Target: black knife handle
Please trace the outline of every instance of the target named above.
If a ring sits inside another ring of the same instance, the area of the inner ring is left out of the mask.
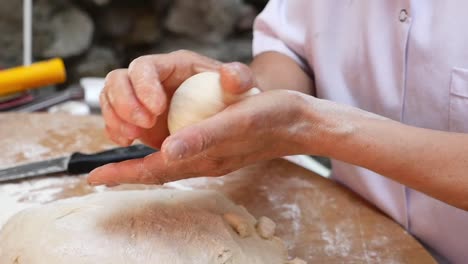
[[[93,154],[85,154],[78,152],[71,155],[67,170],[71,174],[76,174],[87,173],[91,171],[96,168],[109,163],[118,162],[131,159],[142,158],[146,156],[155,152],[156,150],[146,146],[140,144],[138,145],[134,145],[127,147],[116,148],[109,150]]]

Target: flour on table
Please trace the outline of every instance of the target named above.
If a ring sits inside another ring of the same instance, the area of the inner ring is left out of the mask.
[[[350,254],[352,245],[352,238],[350,237],[350,233],[345,230],[350,227],[345,224],[352,224],[351,221],[345,221],[340,223],[331,230],[328,229],[326,225],[320,225],[321,233],[321,238],[328,243],[325,246],[325,253],[329,256],[339,256],[346,257]]]
[[[51,202],[61,198],[60,196],[63,192],[64,188],[73,188],[82,184],[82,176],[64,176],[60,177],[56,177],[42,178],[16,183],[0,184],[0,231],[7,220],[16,213],[24,209],[37,205]],[[94,186],[93,191],[97,192],[100,188]]]

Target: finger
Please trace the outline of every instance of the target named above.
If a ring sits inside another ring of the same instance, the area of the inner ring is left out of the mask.
[[[128,183],[153,184],[161,184],[172,180],[167,175],[171,175],[170,170],[162,159],[160,151],[141,159],[136,159],[115,163],[105,165],[94,170],[89,174],[88,181],[91,185],[114,185]]]
[[[189,158],[223,142],[227,140],[231,140],[244,131],[244,133],[248,125],[247,117],[240,112],[238,116],[230,113],[222,112],[192,126],[187,127],[168,137],[163,143],[161,150],[166,161],[169,162]]]
[[[136,96],[143,105],[153,114],[158,115],[164,111],[167,105],[167,99],[166,94],[160,82],[159,71],[166,71],[171,67],[167,65],[162,65],[158,67],[154,60],[156,59],[147,55],[136,59],[129,64],[129,78],[134,90]]]
[[[106,78],[106,83],[104,92],[110,105],[117,116],[128,123],[145,128],[149,128],[153,126],[155,122],[156,116],[152,116],[138,100],[133,91],[133,88],[129,80],[128,73],[124,68],[119,70],[115,70],[108,74]]]
[[[109,103],[105,93],[101,93],[100,98],[101,112],[107,126],[113,130],[111,131],[116,131],[112,136],[124,137],[130,139],[135,139],[139,137],[142,133],[142,129],[136,126],[130,124],[124,121],[117,116],[112,108]]]
[[[154,148],[160,149],[163,141],[169,134],[168,128],[167,125],[167,112],[159,116],[156,124],[153,128],[142,131],[141,135],[139,136],[139,140],[148,145]]]
[[[130,80],[135,89],[136,95],[149,111],[156,114],[159,114],[165,111],[167,107],[168,98],[170,98],[177,87],[188,78],[197,73],[205,71],[217,71],[221,63],[217,61],[186,50],[181,50],[165,54],[144,56],[136,59],[129,65],[129,74]]]
[[[193,52],[185,50],[180,50],[164,55],[162,55],[155,60],[158,67],[159,68],[165,65],[170,67],[166,68],[166,71],[159,71],[162,85],[170,89],[169,93],[173,93],[180,85],[183,82],[190,77],[198,73],[209,71],[218,71],[221,64],[220,62]]]
[[[236,94],[240,94],[245,92],[254,87],[255,87],[256,83],[253,73],[247,65],[237,62],[232,62],[234,63],[229,63],[222,65],[220,69],[221,81],[222,86],[225,91]]]
[[[117,144],[121,146],[130,146],[133,141],[133,139],[130,139],[122,136],[117,132],[113,130],[113,129],[106,125],[105,130],[106,136],[110,139]]]

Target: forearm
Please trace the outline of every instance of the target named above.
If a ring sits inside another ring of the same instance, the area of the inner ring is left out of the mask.
[[[293,90],[308,94],[315,95],[313,81],[302,69],[296,62],[287,56],[277,52],[266,52],[256,56],[250,66],[255,75],[258,87],[264,90],[269,90],[282,89]]]
[[[459,208],[468,210],[468,134],[459,134],[412,127],[359,110],[333,104],[332,110],[327,110],[321,120],[325,123],[323,135],[328,145],[324,150],[324,154],[336,159],[367,168],[401,183]]]

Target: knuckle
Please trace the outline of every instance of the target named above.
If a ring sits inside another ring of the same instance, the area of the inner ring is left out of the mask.
[[[265,120],[264,113],[260,112],[255,112],[244,115],[240,122],[238,124],[239,131],[240,131],[245,134],[245,133],[249,133],[249,131],[262,131],[263,128],[264,130]]]
[[[132,119],[134,119],[139,116],[143,113],[147,113],[145,109],[138,104],[137,102],[133,101],[129,102],[126,102],[126,105],[123,105],[121,108],[127,110],[124,112],[129,113],[129,117]]]
[[[139,172],[138,178],[140,182],[144,183],[148,183],[153,181],[154,179],[153,175],[149,169],[145,165],[145,158],[144,161],[140,163],[139,162],[138,169],[137,169]]]
[[[147,60],[145,59],[146,55],[145,56],[141,56],[136,58],[130,62],[129,67],[128,66],[129,71],[132,71],[135,67],[135,66],[139,64],[143,61]]]
[[[117,69],[110,71],[106,76],[105,78],[106,84],[110,84],[117,78],[122,74],[124,70],[122,69]]]
[[[113,93],[108,93],[106,98],[102,99],[106,102],[107,100],[108,102],[112,106],[116,113],[120,116],[121,114],[126,115],[127,113],[132,114],[134,114],[141,110],[141,108],[136,101],[129,98],[128,97],[117,94],[114,97]]]
[[[177,56],[184,57],[191,57],[195,55],[195,53],[189,50],[183,49],[179,49],[181,50],[178,50],[170,53],[175,55]]]
[[[157,73],[154,73],[155,69],[151,59],[150,61],[147,57],[140,57],[132,62],[129,67],[128,73],[128,77],[131,82],[133,90],[137,96],[141,96],[141,94],[151,90],[154,85],[151,82],[157,82],[159,80],[153,80],[150,82],[148,79],[148,76],[152,76]]]
[[[118,89],[119,85],[119,81],[126,73],[126,71],[121,69],[117,69],[110,72],[106,75],[105,81],[104,88],[101,93],[100,96],[107,95],[107,99],[112,103],[114,98],[113,97],[113,91],[114,93]]]
[[[128,69],[128,71],[129,75],[133,75],[138,68],[142,65],[150,64],[151,62],[153,57],[157,55],[146,55],[138,57],[131,62],[130,63]]]
[[[135,101],[130,99],[123,96],[117,96],[113,104],[115,105],[115,109],[118,110],[129,111],[133,111],[133,109],[137,107],[136,103]]]
[[[207,131],[201,130],[200,132],[196,134],[199,137],[197,141],[199,142],[199,151],[203,151],[206,150],[211,147],[212,144],[213,146],[214,141],[213,137]]]
[[[138,181],[142,183],[149,184],[162,184],[166,182],[167,182],[167,175],[164,171],[156,172],[150,169],[152,164],[151,155],[143,158],[143,161],[139,163],[137,170],[139,172],[138,175]]]

